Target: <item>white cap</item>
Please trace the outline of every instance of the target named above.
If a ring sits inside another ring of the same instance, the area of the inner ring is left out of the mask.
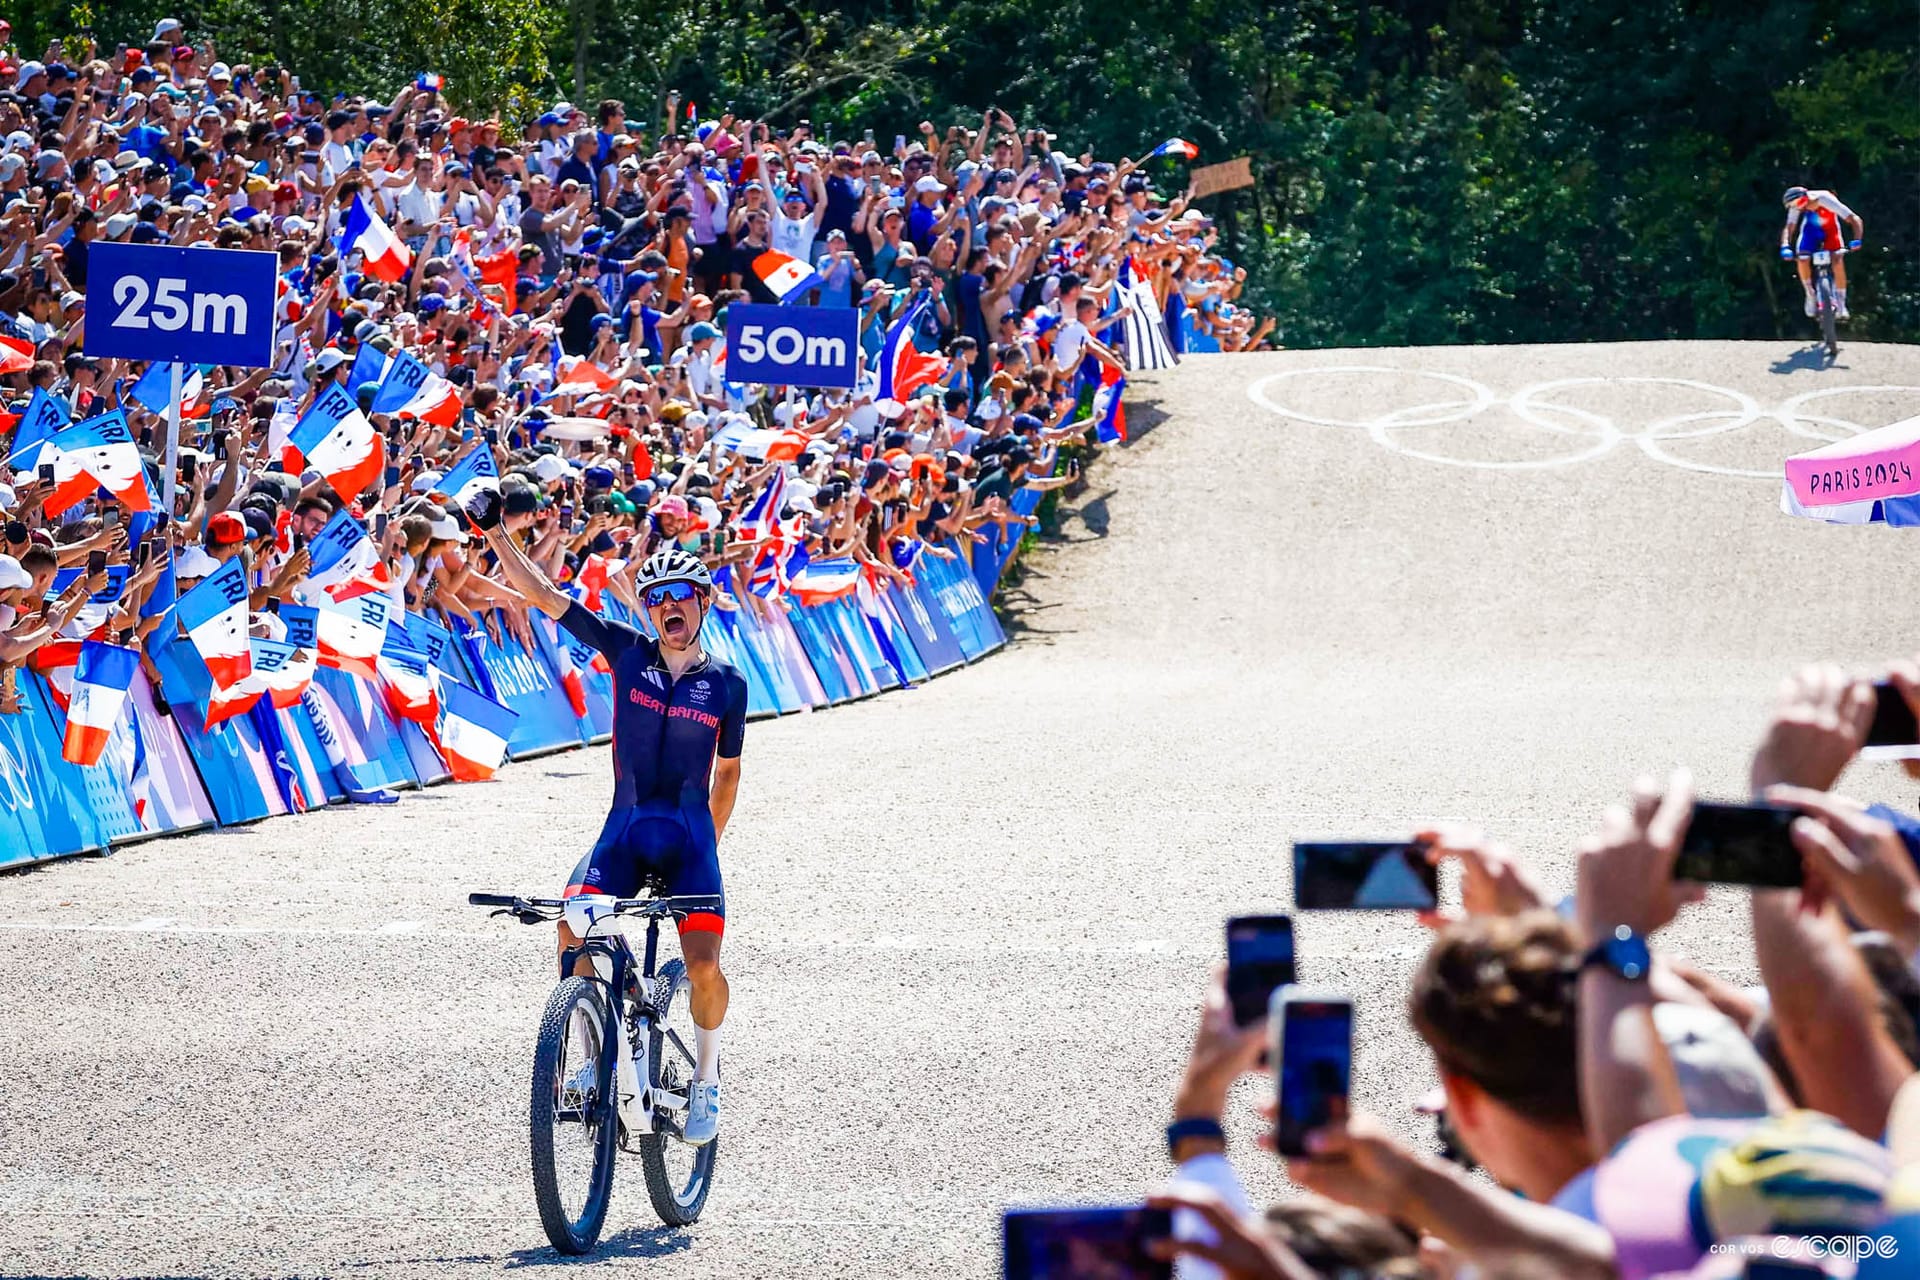
[[[569,466],[556,454],[546,454],[537,459],[532,466],[533,473],[544,482],[553,482],[565,478],[569,473]]]
[[[427,471],[415,478],[411,486],[411,491],[418,494],[430,493],[434,491],[435,487],[443,478],[443,473],[436,471]]]
[[[709,415],[704,410],[694,410],[685,415],[682,421],[683,426],[689,428],[697,427],[704,428],[708,426],[711,420]]]
[[[900,401],[889,398],[883,398],[873,401],[873,408],[883,420],[893,420],[901,417],[905,410],[905,406]]]
[[[207,80],[226,79],[231,79],[231,70],[225,62],[215,62],[209,70],[207,76]]]
[[[789,425],[795,414],[797,407],[804,414],[804,407],[795,405],[786,401],[782,401],[773,407],[772,418],[783,427]]]
[[[17,493],[11,485],[0,483],[0,510],[12,510],[17,503]]]
[[[29,588],[32,583],[32,578],[15,557],[0,554],[0,590]]]
[[[105,221],[104,232],[107,238],[116,239],[130,231],[136,225],[138,220],[134,215],[124,212],[109,216]]]
[[[182,30],[182,23],[177,18],[164,18],[157,23],[153,35],[150,39],[149,43],[160,41],[165,38],[168,32],[179,34]]]
[[[175,558],[175,574],[178,579],[194,579],[203,578],[217,571],[220,566],[202,546],[193,544],[177,552]]]
[[[44,74],[46,70],[44,64],[38,61],[27,61],[20,65],[14,90],[17,93],[21,91],[27,82],[35,76]]]
[[[937,178],[931,175],[921,177],[916,181],[913,188],[916,193],[936,192],[946,190],[946,185]]]
[[[430,523],[431,537],[462,543],[467,542],[467,536],[451,515],[444,515]]]

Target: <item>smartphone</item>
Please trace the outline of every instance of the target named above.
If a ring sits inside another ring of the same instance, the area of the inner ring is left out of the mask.
[[[1803,861],[1791,840],[1790,827],[1799,812],[1789,807],[1766,804],[1731,804],[1697,801],[1672,873],[1675,880],[1774,888],[1799,887],[1803,882]]]
[[[1426,845],[1416,842],[1349,841],[1345,842],[1301,842],[1294,844],[1295,903],[1297,910],[1431,910],[1437,906],[1438,869],[1428,858]]]
[[[1085,1277],[1098,1277],[1102,1280],[1165,1280],[1172,1275],[1172,1262],[1157,1260],[1147,1252],[1146,1241],[1171,1237],[1171,1211],[1138,1206],[1006,1211],[1003,1218],[1003,1276],[1008,1280],[1080,1280]]]
[[[121,508],[115,505],[104,506],[101,512],[101,520],[103,528],[115,528],[121,523],[122,515]]]
[[[306,546],[306,537],[298,531],[289,531],[289,543],[291,553],[297,554]]]
[[[54,464],[48,463],[39,466],[37,472],[38,482],[43,486],[53,486],[56,481],[56,469]]]
[[[1920,726],[1911,707],[1899,690],[1886,680],[1875,683],[1876,709],[1864,743],[1867,747],[1890,746],[1907,746],[1920,743]]]
[[[896,154],[904,149],[906,140],[904,134],[896,134],[894,141],[894,150]]]
[[[401,483],[401,467],[394,465],[390,465],[385,468],[384,479],[384,487],[394,487]]]
[[[136,567],[143,568],[150,562],[152,556],[154,544],[149,540],[140,543],[136,552]]]
[[[1336,1120],[1345,1120],[1351,1079],[1353,1010],[1351,998],[1341,993],[1288,986],[1275,992],[1270,1005],[1271,1059],[1276,1065],[1276,1148],[1282,1156],[1305,1155],[1305,1135]]]
[[[224,461],[229,456],[227,451],[230,434],[225,428],[212,432],[210,440],[210,446],[214,456]]]
[[[373,528],[373,535],[376,541],[383,541],[386,536],[389,524],[389,516],[387,512],[381,511],[375,517]]]
[[[490,426],[484,429],[484,439],[488,446],[493,447],[498,445],[498,429]]]
[[[1226,924],[1227,960],[1226,988],[1236,1024],[1244,1028],[1266,1015],[1274,990],[1296,982],[1294,933],[1291,918],[1285,915],[1233,917]]]
[[[186,484],[190,485],[194,482],[197,471],[198,458],[194,455],[189,454],[183,456],[180,463],[181,469],[181,478]]]
[[[107,552],[101,549],[97,549],[88,553],[86,564],[86,575],[90,577],[105,572],[107,567]]]

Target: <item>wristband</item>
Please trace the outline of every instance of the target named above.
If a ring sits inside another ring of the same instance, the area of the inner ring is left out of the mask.
[[[1166,1127],[1166,1136],[1170,1154],[1174,1153],[1179,1143],[1188,1139],[1211,1139],[1225,1145],[1225,1132],[1217,1120],[1207,1117],[1188,1117],[1173,1121]]]

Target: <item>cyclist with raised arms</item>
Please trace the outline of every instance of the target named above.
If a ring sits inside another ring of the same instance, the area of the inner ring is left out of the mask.
[[[1813,253],[1822,249],[1833,254],[1831,261],[1834,278],[1836,320],[1848,319],[1846,252],[1860,250],[1864,222],[1831,191],[1794,186],[1782,195],[1787,218],[1782,233],[1780,250],[1781,258],[1797,258],[1797,270],[1805,295],[1805,315],[1814,317],[1816,308],[1811,259]],[[1852,236],[1843,243],[1840,233],[1840,222],[1847,222]]]
[[[739,671],[704,654],[699,637],[712,589],[710,574],[698,557],[671,546],[645,560],[634,583],[658,641],[631,627],[598,616],[557,588],[525,556],[513,538],[496,525],[485,536],[510,584],[530,602],[608,659],[614,679],[613,759],[616,783],[612,807],[595,844],[573,871],[563,896],[591,893],[631,898],[650,880],[668,895],[722,895],[717,848],[737,795],[748,689]],[[679,924],[682,956],[690,982],[696,1060],[684,1140],[702,1146],[716,1136],[719,1106],[718,1042],[730,992],[719,965],[725,905],[715,912],[691,912]],[[563,921],[559,927],[561,953],[579,942]],[[575,971],[590,975],[591,965],[583,956]]]

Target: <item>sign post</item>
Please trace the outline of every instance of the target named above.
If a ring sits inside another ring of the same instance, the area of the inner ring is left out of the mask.
[[[173,519],[185,364],[267,367],[272,364],[277,295],[276,256],[271,252],[97,242],[90,249],[87,293],[88,313],[84,349],[88,356],[171,362],[163,500],[169,520]]]

